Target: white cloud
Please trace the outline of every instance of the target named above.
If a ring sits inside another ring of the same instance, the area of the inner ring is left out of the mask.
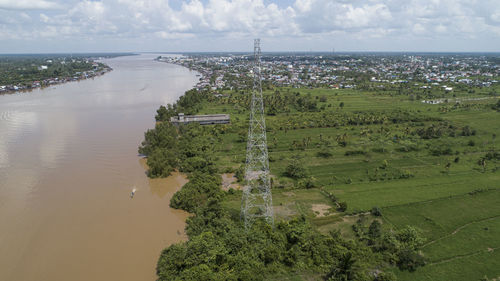
[[[418,23],[417,23],[413,25],[412,31],[416,34],[425,34],[426,30],[424,26],[422,24]]]
[[[0,9],[13,10],[33,10],[54,9],[59,9],[63,6],[54,2],[42,0],[0,0]]]
[[[41,15],[40,13],[40,20],[44,23],[49,23],[50,19],[48,16],[42,13]]]
[[[347,9],[344,15],[339,15],[337,23],[338,26],[346,25],[348,27],[363,27],[376,25],[380,25],[382,22],[390,20],[392,17],[391,13],[388,8],[385,4],[365,5],[358,7],[354,7],[350,4],[346,4],[342,6]]]
[[[3,35],[0,41],[25,36],[31,38],[96,39],[115,39],[141,42],[164,39],[188,42],[192,40],[212,40],[238,38],[250,38],[255,36],[279,38],[296,38],[297,42],[310,42],[310,38],[324,37],[329,38],[343,38],[353,41],[365,38],[386,38],[388,47],[397,40],[424,40],[445,36],[458,39],[483,38],[495,38],[499,41],[500,12],[497,0],[411,0],[407,1],[393,0],[296,0],[289,5],[271,3],[263,0],[189,0],[174,8],[165,0],[113,0],[101,1],[79,0],[0,0],[0,29]],[[21,9],[22,14],[11,9]],[[43,13],[32,10],[44,9]]]
[[[447,32],[448,28],[447,30],[447,27],[442,24],[440,24],[435,27],[435,31],[439,33],[443,33]]]
[[[491,20],[495,21],[496,22],[500,23],[500,10],[498,10],[490,16]]]

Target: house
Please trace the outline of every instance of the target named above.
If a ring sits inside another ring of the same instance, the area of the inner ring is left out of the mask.
[[[228,114],[222,114],[200,115],[184,115],[184,113],[179,113],[178,116],[171,117],[170,122],[175,125],[183,124],[187,124],[196,122],[202,125],[222,124],[226,124],[230,123],[230,115]]]

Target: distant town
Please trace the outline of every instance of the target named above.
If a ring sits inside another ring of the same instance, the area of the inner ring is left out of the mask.
[[[420,89],[424,92],[428,92],[432,89],[445,93],[453,92],[455,87],[464,88],[487,88],[499,82],[500,70],[500,57],[491,55],[467,54],[332,54],[266,54],[262,56],[263,80],[274,85],[299,88],[307,87],[312,88],[322,87],[336,89],[393,89],[401,84],[411,84],[412,88]],[[187,54],[180,57],[158,57],[157,60],[184,66],[199,72],[202,76],[196,86],[199,90],[207,88],[214,90],[238,90],[246,88],[251,80],[251,68],[252,56],[245,54],[236,55],[224,54]]]

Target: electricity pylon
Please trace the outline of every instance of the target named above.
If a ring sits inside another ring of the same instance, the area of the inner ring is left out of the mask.
[[[250,107],[250,116],[246,156],[245,179],[246,183],[243,189],[241,215],[247,230],[257,218],[262,218],[272,225],[274,224],[269,168],[268,153],[266,137],[266,131],[261,80],[261,56],[260,39],[254,39],[254,46],[253,86]]]

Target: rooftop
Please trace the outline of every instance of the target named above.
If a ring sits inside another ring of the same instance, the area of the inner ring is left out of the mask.
[[[184,114],[180,112],[178,116],[171,117],[170,122],[174,124],[181,124],[179,123],[186,124],[196,122],[197,122],[202,125],[217,124],[225,124],[230,123],[230,115],[228,114],[222,114],[200,115],[184,115]]]

